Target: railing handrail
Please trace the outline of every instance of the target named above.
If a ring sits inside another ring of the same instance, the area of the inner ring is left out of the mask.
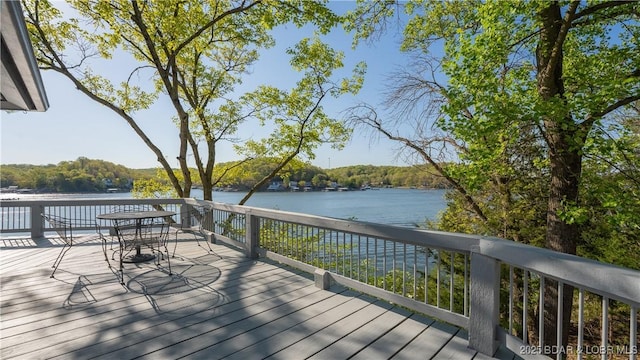
[[[507,264],[516,265],[521,268],[539,273],[569,285],[576,286],[604,295],[610,298],[626,302],[638,307],[640,306],[640,272],[635,270],[617,266],[574,255],[554,251],[493,237],[481,237],[478,252]]]
[[[180,204],[185,203],[185,199],[174,198],[170,199],[104,199],[96,198],[94,199],[68,199],[24,200],[4,200],[0,201],[0,207],[27,207],[36,205],[53,206],[71,206],[82,205],[88,203],[94,205],[111,205],[134,204],[142,205],[143,204]]]
[[[578,286],[607,296],[614,299],[640,306],[640,272],[633,270],[573,255],[493,237],[417,229],[404,228],[396,226],[331,218],[327,217],[245,206],[226,204],[214,202],[214,208],[245,214],[249,209],[253,215],[274,220],[286,220],[290,222],[330,228],[337,230],[380,238],[389,239],[409,244],[468,253],[478,253],[508,264],[531,270],[570,285]]]
[[[9,208],[28,208],[29,216],[7,216],[18,222],[18,227],[16,228],[9,225],[9,220],[4,218],[5,214],[4,209],[2,212],[2,226],[0,229],[0,233],[11,233],[30,232],[32,238],[37,238],[42,236],[45,229],[44,221],[41,217],[41,214],[46,212],[45,208],[59,207],[63,209],[67,207],[98,206],[106,207],[111,206],[130,205],[134,206],[141,205],[174,205],[186,203],[185,199],[88,199],[53,199],[31,200],[6,200],[0,201],[0,209]],[[89,228],[81,228],[86,231]],[[18,217],[17,221],[14,217]],[[9,226],[5,229],[5,225]]]
[[[382,239],[388,239],[402,242],[407,244],[433,247],[460,252],[470,252],[472,247],[478,245],[480,237],[473,235],[416,229],[352,220],[347,220],[329,217],[260,208],[242,205],[233,205],[213,202],[216,209],[241,213],[251,211],[252,215],[273,220],[285,220],[289,222],[329,228],[335,230],[376,237]]]

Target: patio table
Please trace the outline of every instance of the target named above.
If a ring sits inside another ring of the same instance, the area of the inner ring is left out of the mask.
[[[107,220],[111,220],[119,240],[121,248],[120,251],[124,251],[125,241],[133,241],[136,250],[135,254],[124,257],[121,261],[131,263],[144,262],[154,259],[156,255],[141,253],[141,245],[143,244],[145,235],[143,227],[143,223],[149,220],[173,216],[177,213],[171,211],[153,210],[151,211],[124,211],[101,214],[96,216],[97,219]],[[124,232],[126,228],[136,230],[131,239],[124,239]],[[145,223],[144,225],[149,225]]]

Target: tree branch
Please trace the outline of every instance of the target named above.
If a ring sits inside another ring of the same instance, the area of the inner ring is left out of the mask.
[[[602,10],[605,9],[617,7],[623,5],[629,4],[629,1],[610,1],[608,2],[600,3],[589,7],[575,14],[574,19],[575,20],[582,18]]]
[[[568,32],[572,25],[572,22],[580,2],[579,0],[572,2],[569,7],[566,13],[552,49],[551,55],[546,66],[545,71],[547,74],[551,74],[552,70],[556,68],[558,61],[560,61],[562,53],[562,49],[567,36]]]
[[[616,110],[635,101],[640,100],[640,94],[635,94],[628,97],[619,100],[608,106],[604,109],[598,112],[596,112],[588,116],[585,121],[593,121],[593,119],[600,118]]]
[[[249,9],[257,5],[262,3],[262,0],[257,0],[246,5],[244,0],[240,6],[228,10],[215,17],[196,31],[190,36],[188,37],[174,49],[174,54],[179,53],[184,47],[188,46],[191,42],[197,38],[203,33],[214,26],[218,22],[228,16],[232,15],[236,13],[244,12]]]
[[[422,146],[407,138],[393,134],[384,127],[378,118],[375,110],[370,105],[362,104],[350,109],[349,120],[353,123],[359,123],[364,124],[373,128],[391,140],[398,142],[415,151],[455,188],[464,198],[467,203],[473,210],[483,221],[487,222],[488,219],[478,204],[462,185],[462,184],[448,174],[443,167],[428,154]],[[360,115],[355,112],[359,109],[364,109],[368,114]]]

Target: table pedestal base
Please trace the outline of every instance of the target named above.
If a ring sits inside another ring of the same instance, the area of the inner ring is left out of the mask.
[[[155,255],[146,253],[148,254],[140,254],[130,255],[123,257],[122,261],[126,263],[136,263],[149,261],[155,259]]]

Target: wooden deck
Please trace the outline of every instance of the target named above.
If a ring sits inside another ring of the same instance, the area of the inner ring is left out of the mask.
[[[318,289],[309,275],[270,262],[250,260],[237,250],[221,245],[213,245],[214,253],[209,253],[193,241],[180,241],[176,256],[172,261],[173,276],[168,276],[165,260],[158,269],[153,263],[129,264],[125,271],[125,286],[120,285],[115,274],[103,259],[101,247],[97,241],[73,247],[65,257],[54,278],[49,277],[51,266],[61,247],[59,239],[50,237],[36,241],[3,237],[0,250],[1,292],[0,359],[129,359],[134,358],[157,359],[307,359],[473,359],[489,358],[467,348],[465,331],[341,287],[335,287],[327,291]],[[501,349],[495,357],[510,359],[515,355]]]

